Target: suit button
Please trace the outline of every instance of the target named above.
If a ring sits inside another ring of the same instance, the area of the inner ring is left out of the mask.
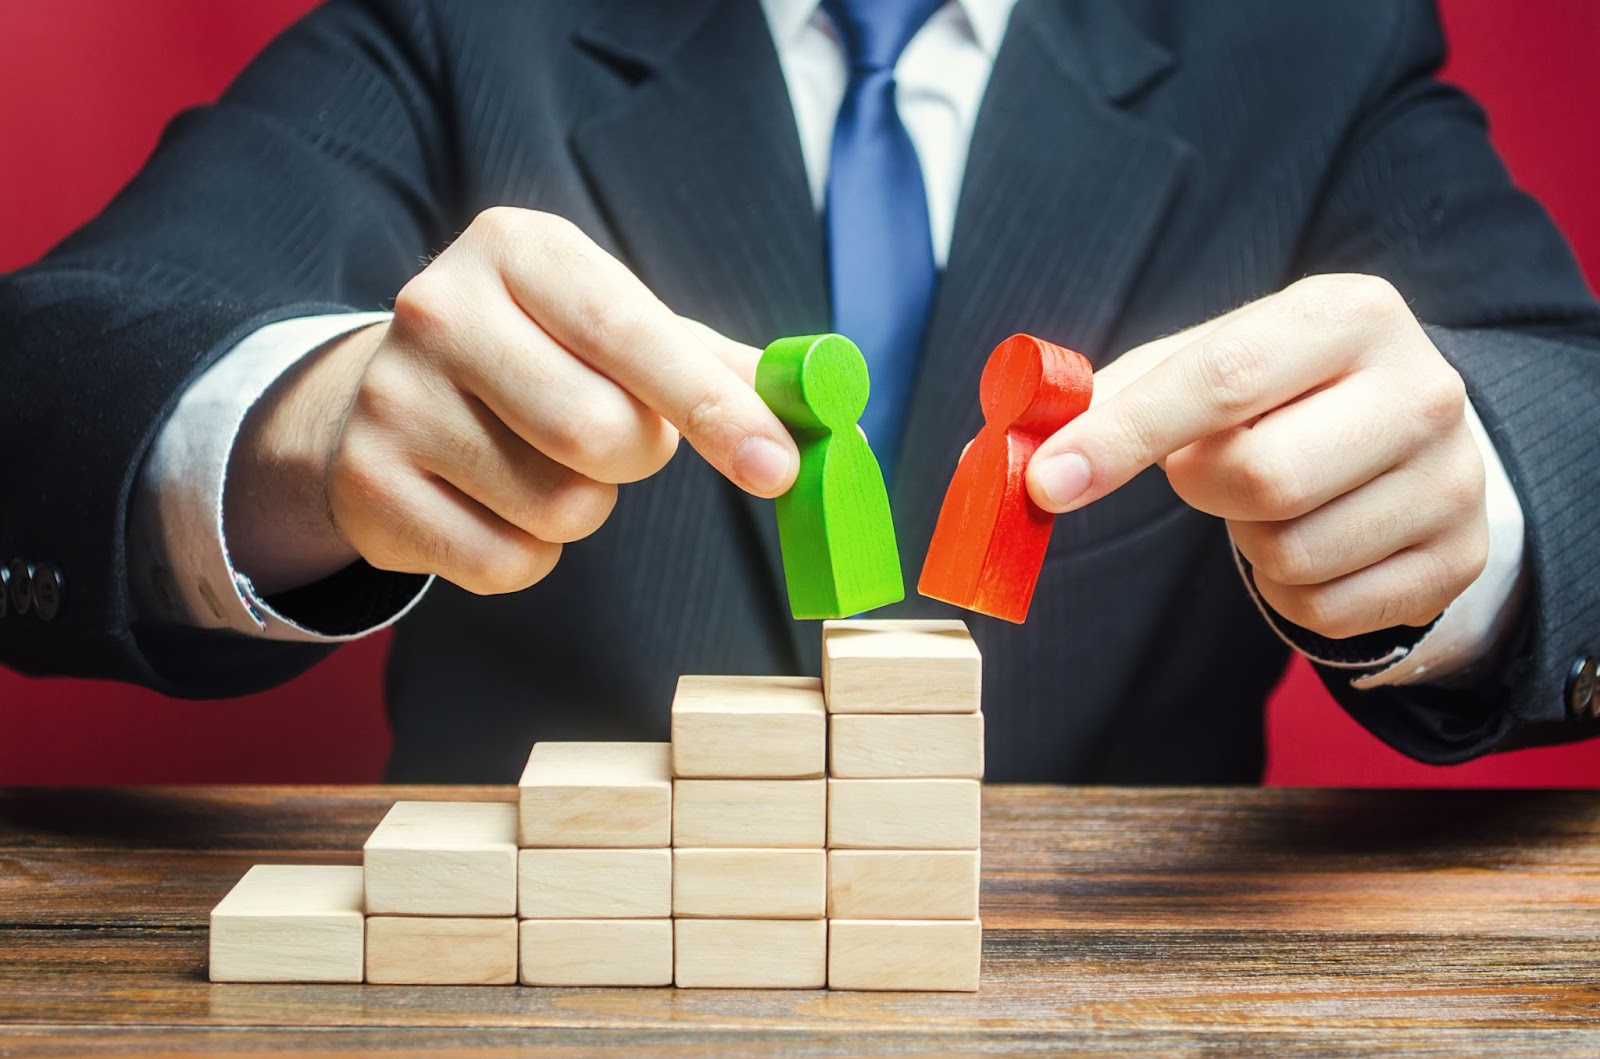
[[[1575,659],[1567,684],[1567,708],[1570,716],[1577,718],[1594,715],[1597,705],[1596,698],[1597,660],[1592,655]]]
[[[51,563],[41,563],[36,567],[32,581],[32,602],[35,613],[42,621],[50,621],[60,613],[64,592],[64,581],[60,570]]]
[[[7,617],[10,609],[10,571],[9,566],[0,565],[0,619]]]
[[[19,616],[28,613],[32,603],[31,584],[34,569],[33,564],[20,558],[14,558],[9,567],[9,592],[11,607]]]

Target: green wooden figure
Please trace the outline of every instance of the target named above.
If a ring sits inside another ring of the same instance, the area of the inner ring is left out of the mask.
[[[869,389],[868,367],[857,345],[839,334],[781,338],[765,348],[756,372],[756,390],[794,436],[802,461],[793,487],[776,501],[781,550],[792,614],[799,619],[842,618],[904,599],[904,585],[883,473],[857,421],[866,407]]]

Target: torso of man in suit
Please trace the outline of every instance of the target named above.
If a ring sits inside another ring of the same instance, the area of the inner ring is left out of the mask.
[[[1125,350],[1238,307],[1314,273],[1365,272],[1392,281],[1451,361],[1499,438],[1538,541],[1551,540],[1532,460],[1515,387],[1498,371],[1508,342],[1551,342],[1549,388],[1592,381],[1592,363],[1571,351],[1599,335],[1591,302],[1554,232],[1505,181],[1467,103],[1430,79],[1443,47],[1426,4],[1377,5],[1363,18],[1340,5],[1112,3],[1021,0],[1005,25],[976,113],[890,495],[902,554],[915,570],[962,446],[982,425],[976,385],[989,349],[1021,331],[1079,350],[1101,368]],[[214,270],[219,289],[250,289],[246,307],[214,321],[198,310],[192,341],[225,345],[275,318],[383,307],[423,260],[487,209],[509,206],[565,217],[677,313],[757,348],[775,337],[829,329],[824,233],[786,78],[763,7],[747,0],[579,5],[496,2],[443,6],[397,2],[337,5],[268,50],[214,115],[196,117],[167,154],[179,166],[186,142],[231,143],[269,212],[306,208],[281,239],[245,224],[208,250],[204,231],[165,230],[162,252]],[[680,673],[817,673],[819,629],[788,617],[771,503],[740,491],[685,445],[658,474],[621,487],[615,512],[528,591],[486,597],[438,582],[397,627],[387,686],[395,734],[392,779],[470,781],[510,779],[532,739],[664,739],[673,684]],[[1256,781],[1264,764],[1263,704],[1291,652],[1250,594],[1223,521],[1189,507],[1154,467],[1098,502],[1058,517],[1025,626],[964,614],[984,654],[989,778],[1004,781],[1208,783]],[[1435,761],[1469,756],[1564,722],[1557,685],[1584,635],[1581,616],[1550,610],[1540,589],[1509,652],[1450,688],[1351,690],[1347,671],[1323,669],[1341,703],[1392,744]],[[157,234],[136,216],[166,192],[141,189],[63,252],[94,254],[98,245],[154,245]],[[117,642],[176,685],[193,640],[153,622]],[[307,647],[230,653],[231,671],[282,675],[309,660]],[[242,147],[252,123],[229,126],[229,106],[247,111],[271,99],[260,157]],[[952,616],[953,609],[914,596],[877,616]],[[330,610],[326,593],[285,603],[303,614]],[[211,670],[193,686],[240,690]],[[1534,337],[1499,333],[1513,320]]]

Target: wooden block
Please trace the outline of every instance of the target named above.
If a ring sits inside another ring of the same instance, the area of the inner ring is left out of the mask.
[[[969,713],[979,711],[981,700],[981,656],[964,623],[956,620],[849,620],[824,622],[822,646],[822,677],[827,708],[830,713]]]
[[[795,918],[821,918],[826,914],[827,862],[823,849],[674,849],[672,912],[679,917],[780,919]]]
[[[792,614],[798,619],[839,618],[903,600],[904,586],[890,506],[882,471],[858,422],[867,404],[869,381],[865,359],[853,342],[837,333],[781,338],[765,348],[756,368],[755,388],[794,437],[801,461],[795,484],[775,501],[780,545]]]
[[[443,985],[507,985],[516,983],[518,955],[517,919],[510,917],[476,917],[370,916],[367,922],[367,981],[377,984]]]
[[[519,784],[520,844],[527,847],[667,847],[671,840],[672,796],[669,744],[620,742],[544,742],[535,744]]]
[[[673,844],[680,847],[791,848],[822,848],[826,841],[826,780],[675,780],[675,808],[672,825]]]
[[[667,918],[672,914],[673,850],[660,849],[524,849],[519,852],[519,913],[526,918],[604,918],[608,919]]]
[[[210,914],[209,975],[213,982],[327,982],[358,983],[363,980],[364,934],[362,868],[354,866],[259,865],[250,868]]]
[[[1094,367],[1080,354],[1021,333],[1005,340],[992,351],[980,379],[980,400],[986,424],[962,454],[943,501],[919,579],[918,593],[1015,623],[1025,621],[1047,548],[1055,516],[1033,502],[1026,486],[1026,468],[1043,441],[1091,406]]]
[[[511,803],[397,801],[362,848],[368,915],[511,916],[516,913],[517,861],[516,833],[517,807]]]
[[[976,991],[979,983],[982,941],[981,925],[977,919],[960,921],[874,920],[833,919],[829,921],[828,988],[841,990]]]
[[[984,763],[984,720],[982,712],[961,714],[839,714],[832,718],[829,734],[830,743],[829,776],[840,778],[982,778]]]
[[[683,988],[822,988],[826,978],[827,920],[678,919],[674,921],[675,939],[675,983]]]
[[[828,843],[830,848],[931,850],[979,848],[982,788],[978,781],[961,779],[830,779],[828,797]]]
[[[521,921],[520,980],[525,985],[556,986],[667,986],[673,982],[673,922],[665,918],[620,920],[586,919],[527,919]]]
[[[830,850],[829,855],[828,916],[846,919],[973,919],[978,916],[980,883],[980,856],[977,850]]]
[[[819,679],[801,677],[705,676],[680,676],[672,708],[672,752],[674,776],[698,778],[804,778],[824,776],[827,720]]]

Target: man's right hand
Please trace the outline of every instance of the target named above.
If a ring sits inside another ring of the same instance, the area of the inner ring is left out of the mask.
[[[319,352],[276,385],[248,416],[231,460],[225,503],[226,533],[232,559],[264,595],[311,583],[360,558],[384,570],[437,574],[477,594],[515,591],[537,582],[552,570],[565,544],[595,533],[614,507],[618,484],[642,480],[667,465],[682,434],[716,469],[749,493],[772,498],[788,489],[799,466],[794,441],[750,386],[759,352],[673,314],[624,267],[562,218],[527,210],[496,208],[485,212],[397,296],[392,322],[354,333]]]

